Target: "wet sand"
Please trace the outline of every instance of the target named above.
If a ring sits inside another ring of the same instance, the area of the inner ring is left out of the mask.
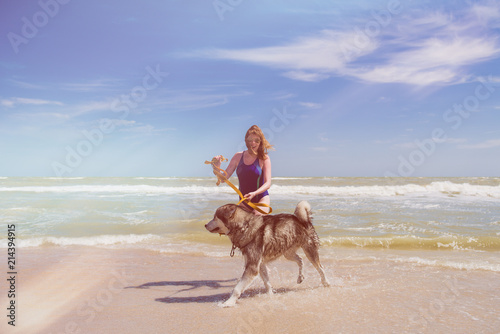
[[[5,315],[0,326],[1,333],[267,333],[498,333],[500,326],[500,273],[486,270],[464,270],[385,260],[386,251],[375,251],[360,249],[334,249],[335,256],[325,256],[322,261],[332,286],[326,289],[321,285],[319,276],[306,260],[305,270],[306,280],[301,284],[296,284],[297,268],[295,263],[279,259],[269,265],[271,282],[276,292],[273,296],[266,295],[259,277],[233,308],[226,309],[218,307],[218,303],[228,298],[243,270],[243,257],[237,253],[234,258],[170,254],[134,249],[111,249],[73,246],[19,249],[16,303],[16,327],[9,326]],[[3,279],[0,300],[4,311],[9,302],[5,293],[6,281]]]

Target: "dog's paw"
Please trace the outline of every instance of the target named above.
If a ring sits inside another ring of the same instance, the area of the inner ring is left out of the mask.
[[[236,305],[236,302],[228,300],[222,303],[218,303],[218,306],[222,308],[226,308],[233,307]]]
[[[325,279],[322,283],[323,283],[324,287],[330,287],[330,282],[329,281]]]
[[[303,282],[304,278],[304,276],[303,275],[299,275],[297,279],[297,283],[300,284]]]

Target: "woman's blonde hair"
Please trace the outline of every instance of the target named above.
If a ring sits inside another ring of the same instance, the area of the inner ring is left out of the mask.
[[[251,149],[247,140],[250,135],[254,135],[258,136],[260,140],[260,144],[256,153],[258,159],[263,160],[267,159],[267,154],[269,149],[274,149],[272,145],[267,141],[262,131],[257,125],[252,125],[247,131],[245,137],[245,142],[248,149],[251,150]]]

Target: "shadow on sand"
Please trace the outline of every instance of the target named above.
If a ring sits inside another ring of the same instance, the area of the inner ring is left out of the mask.
[[[171,281],[151,282],[136,286],[127,287],[127,288],[142,289],[147,289],[156,287],[173,286],[185,287],[187,288],[180,289],[168,297],[154,299],[155,301],[167,303],[208,303],[217,302],[229,298],[230,293],[223,293],[212,295],[208,295],[185,297],[172,297],[175,295],[184,292],[206,287],[211,289],[230,288],[234,287],[234,283],[238,280],[237,279],[221,280],[205,280],[183,281]]]
[[[230,297],[231,292],[208,295],[181,297],[174,297],[176,294],[197,289],[199,288],[206,287],[213,289],[228,288],[232,290],[235,284],[234,283],[239,279],[222,280],[206,280],[184,281],[171,281],[151,282],[136,286],[125,287],[128,289],[146,289],[165,286],[186,286],[186,288],[177,291],[169,296],[155,299],[155,301],[166,303],[214,303],[226,300]],[[250,288],[245,291],[240,298],[245,298],[252,297],[259,294],[265,293],[264,288]],[[277,293],[286,293],[295,289],[282,288],[274,290]]]

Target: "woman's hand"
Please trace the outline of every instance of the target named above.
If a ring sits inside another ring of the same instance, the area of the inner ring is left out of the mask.
[[[226,177],[227,173],[222,169],[220,168],[221,164],[221,162],[225,160],[223,156],[221,155],[217,155],[212,159],[212,163],[214,167],[213,172],[218,178],[216,185],[219,186],[221,182],[224,183],[225,183],[225,181],[223,177],[221,177],[221,175],[225,177]]]
[[[244,199],[245,198],[251,201],[257,194],[256,192],[251,192],[249,193],[244,195]]]
[[[214,165],[220,168],[221,164],[221,162],[223,158],[221,155],[219,155],[215,156],[212,160],[214,163]]]

